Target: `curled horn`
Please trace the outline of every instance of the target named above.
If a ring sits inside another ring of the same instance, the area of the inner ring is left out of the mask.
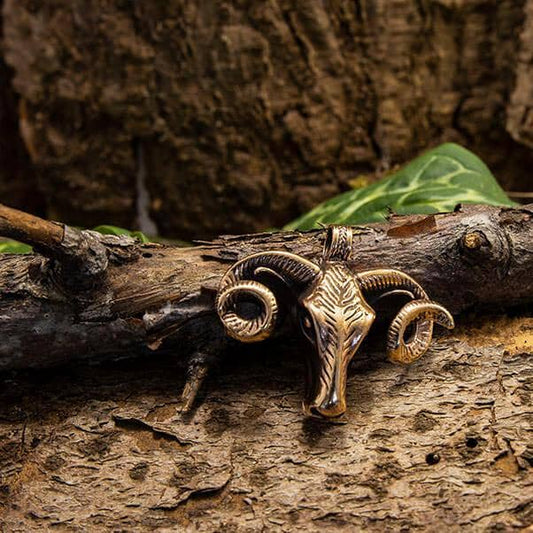
[[[254,342],[263,340],[270,336],[275,326],[278,312],[278,306],[276,298],[270,288],[256,280],[257,276],[263,273],[270,273],[281,279],[297,293],[303,291],[320,272],[319,267],[313,263],[296,255],[285,252],[265,252],[249,256],[233,265],[223,277],[221,281],[216,301],[216,309],[229,335],[242,342]],[[238,314],[238,303],[247,298],[253,300],[259,304],[260,312],[252,318],[247,318]]]
[[[387,347],[388,357],[390,361],[406,364],[413,362],[426,352],[431,342],[434,322],[449,329],[454,328],[454,320],[450,313],[442,306],[428,300],[416,300],[406,304],[399,312],[390,325]],[[414,324],[414,331],[410,339],[406,341],[405,336],[406,329],[410,324]]]
[[[411,294],[414,300],[404,305],[393,320],[389,329],[387,346],[388,358],[392,361],[407,364],[416,360],[428,349],[432,336],[434,322],[449,329],[454,328],[454,321],[452,315],[442,306],[434,302],[430,301],[424,289],[411,277],[399,271],[382,269],[359,273],[360,284],[364,292],[383,292],[399,290],[406,291]],[[408,340],[404,339],[406,331],[411,324],[414,328],[413,333]]]

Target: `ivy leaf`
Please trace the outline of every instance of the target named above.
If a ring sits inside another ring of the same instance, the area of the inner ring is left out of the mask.
[[[0,253],[23,254],[27,254],[32,252],[32,247],[28,245],[16,241],[10,240],[7,240],[0,242]]]
[[[415,214],[428,214],[453,211],[457,204],[479,204],[513,206],[517,204],[509,199],[487,167],[478,157],[461,146],[451,143],[446,143],[421,155],[399,170],[386,178],[369,186],[346,192],[322,203],[307,213],[285,226],[285,230],[307,230],[333,223],[350,225],[384,221],[390,211],[400,215]]]
[[[92,229],[97,232],[103,234],[121,236],[125,235],[133,238],[137,238],[141,243],[146,243],[151,242],[146,235],[139,231],[132,231],[122,228],[110,225],[100,225]]]

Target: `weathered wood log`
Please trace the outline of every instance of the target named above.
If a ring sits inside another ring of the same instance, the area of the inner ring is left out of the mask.
[[[88,276],[94,283],[68,284],[56,246],[61,247],[63,231],[49,255],[0,257],[1,362],[3,367],[45,365],[82,357],[127,355],[160,343],[173,351],[172,355],[90,364],[64,365],[51,370],[4,372],[0,377],[0,522],[6,531],[79,530],[292,531],[347,530],[511,531],[531,525],[532,496],[530,478],[533,456],[530,441],[532,319],[500,317],[459,323],[455,331],[437,340],[424,358],[408,368],[383,363],[377,338],[356,358],[348,386],[349,409],[343,426],[303,419],[300,408],[303,384],[301,362],[305,347],[292,335],[284,340],[281,350],[276,340],[254,345],[235,345],[207,398],[195,408],[194,417],[178,415],[176,393],[185,376],[175,367],[180,344],[189,343],[200,352],[213,340],[220,350],[212,298],[221,275],[235,260],[256,251],[279,247],[316,260],[322,251],[323,230],[305,233],[267,234],[223,238],[195,247],[182,249],[101,236],[108,260],[101,277]],[[386,224],[358,228],[353,268],[398,267],[415,276],[433,296],[457,313],[482,306],[492,309],[532,301],[533,212],[530,206],[519,209],[472,207],[444,216],[395,218]],[[72,273],[81,280],[88,273],[76,268]],[[14,212],[1,211],[10,221]]]
[[[270,233],[222,238],[190,248],[137,243],[133,239],[98,235],[90,231],[58,230],[59,226],[3,208],[0,212],[0,228],[6,236],[14,236],[38,245],[43,255],[7,256],[0,257],[0,314],[4,341],[0,346],[0,366],[4,368],[48,365],[78,357],[117,355],[158,348],[165,338],[164,346],[169,349],[185,334],[209,341],[218,325],[213,303],[219,280],[230,264],[248,254],[275,249],[293,252],[312,260],[319,260],[325,232]],[[469,206],[455,213],[424,217],[395,217],[388,223],[356,228],[352,268],[357,271],[383,267],[400,269],[411,275],[425,287],[431,297],[456,313],[475,307],[505,307],[533,301],[533,213],[531,205],[516,209]],[[91,269],[76,268],[90,255],[92,261],[101,251],[98,280]],[[86,241],[99,245],[88,256]],[[53,246],[44,245],[54,230]],[[51,231],[43,231],[39,224]]]

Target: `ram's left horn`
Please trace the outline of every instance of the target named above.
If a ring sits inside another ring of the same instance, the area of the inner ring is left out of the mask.
[[[451,314],[443,306],[427,300],[416,300],[406,304],[399,312],[392,322],[389,329],[387,348],[387,353],[389,360],[403,364],[408,364],[415,361],[426,352],[431,342],[434,322],[448,329],[454,329],[454,320]],[[414,329],[412,335],[406,340],[405,335],[410,324]]]
[[[387,346],[388,356],[390,361],[406,364],[413,362],[426,352],[431,342],[434,322],[449,329],[454,328],[454,321],[452,316],[443,306],[431,301],[422,287],[412,278],[403,272],[391,269],[378,269],[358,274],[362,289],[365,294],[373,293],[377,294],[398,290],[406,291],[411,294],[414,300],[408,303],[401,309],[393,320],[389,329]],[[410,325],[413,329],[410,338],[406,340],[405,335]]]

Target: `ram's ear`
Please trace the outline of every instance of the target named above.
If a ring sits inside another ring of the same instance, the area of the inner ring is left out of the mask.
[[[374,306],[389,305],[394,302],[405,300],[411,300],[415,298],[414,294],[408,290],[402,289],[393,289],[387,291],[381,292],[371,293],[367,295],[365,299],[370,305]]]
[[[398,289],[382,292],[370,293],[365,295],[365,299],[375,312],[376,314],[376,319],[380,322],[388,321],[389,322],[395,317],[400,309],[407,303],[413,300],[414,296],[410,291]]]

